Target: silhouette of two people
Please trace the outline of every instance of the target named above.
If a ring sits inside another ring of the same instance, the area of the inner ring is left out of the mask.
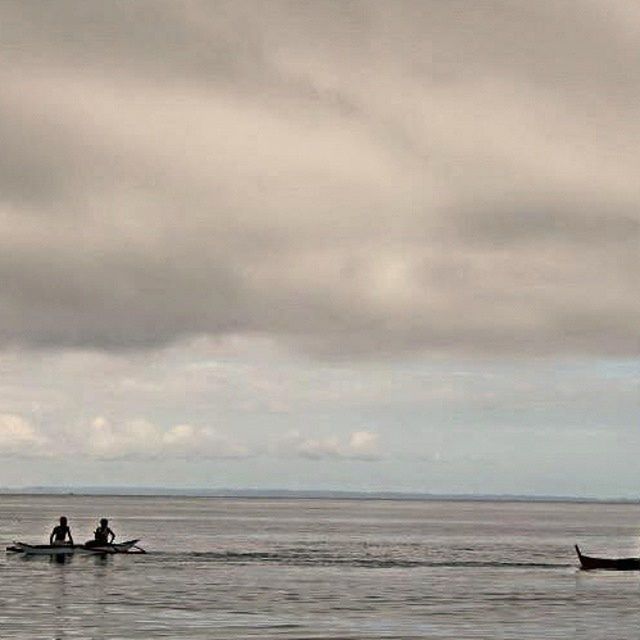
[[[61,516],[58,524],[51,532],[49,541],[51,545],[57,546],[61,546],[69,544],[73,546],[74,542],[66,516]],[[84,546],[100,546],[112,544],[116,536],[109,526],[108,520],[103,518],[94,532],[94,539],[86,542]]]

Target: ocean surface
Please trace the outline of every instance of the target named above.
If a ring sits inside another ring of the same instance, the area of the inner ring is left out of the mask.
[[[573,546],[577,542],[591,555],[640,555],[640,505],[624,504],[362,500],[0,495],[0,542],[5,546],[12,541],[43,542],[61,514],[67,515],[77,542],[88,538],[99,517],[108,517],[120,539],[140,538],[148,554],[102,558],[78,555],[63,564],[44,557],[26,558],[2,553],[0,559],[0,639],[144,639],[159,638],[362,639],[367,638],[491,639],[640,638],[640,572],[579,572]]]

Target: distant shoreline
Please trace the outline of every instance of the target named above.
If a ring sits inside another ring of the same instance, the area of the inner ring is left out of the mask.
[[[183,489],[156,487],[36,487],[22,487],[0,488],[0,496],[84,496],[125,497],[175,497],[200,498],[277,499],[362,500],[426,501],[451,502],[506,502],[551,503],[597,503],[620,504],[640,504],[640,498],[607,498],[575,496],[563,496],[491,494],[437,494],[410,492],[340,491],[269,489],[205,489],[201,488]]]

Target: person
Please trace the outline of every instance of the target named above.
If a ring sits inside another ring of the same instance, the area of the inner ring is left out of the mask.
[[[63,516],[59,519],[59,523],[52,531],[50,535],[50,545],[58,545],[58,546],[67,544],[66,540],[68,537],[68,543],[73,545],[74,543],[70,528],[69,529],[67,518]]]
[[[94,544],[111,544],[115,538],[114,532],[109,528],[108,524],[108,520],[105,518],[101,518],[99,527],[94,531]]]

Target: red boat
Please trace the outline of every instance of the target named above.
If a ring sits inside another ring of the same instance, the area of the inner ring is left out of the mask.
[[[601,558],[582,555],[578,545],[574,545],[583,570],[590,570],[601,569],[626,571],[633,570],[640,570],[640,558],[620,558],[616,559],[610,558]]]

